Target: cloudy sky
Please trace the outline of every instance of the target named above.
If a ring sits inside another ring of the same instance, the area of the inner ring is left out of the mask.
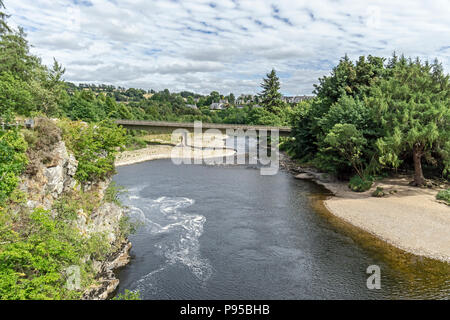
[[[311,94],[317,78],[329,73],[331,69],[346,52],[353,60],[362,55],[390,56],[393,51],[411,56],[441,60],[447,73],[450,69],[450,0],[419,0],[397,1],[393,0],[363,1],[356,0],[266,1],[223,0],[219,1],[181,0],[5,0],[11,24],[23,26],[33,47],[32,52],[42,57],[45,64],[51,64],[54,57],[66,67],[66,80],[75,82],[100,83],[159,90],[168,88],[172,91],[189,90],[204,94],[216,89],[224,94],[257,93],[262,78],[272,67],[276,69],[282,82],[282,92],[287,95]]]

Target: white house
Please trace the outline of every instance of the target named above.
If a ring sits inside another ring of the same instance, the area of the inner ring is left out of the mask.
[[[210,105],[210,109],[213,110],[223,110],[225,107],[226,106],[222,103],[213,103]]]

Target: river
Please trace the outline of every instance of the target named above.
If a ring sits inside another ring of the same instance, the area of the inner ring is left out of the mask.
[[[114,180],[129,191],[122,196],[123,203],[129,207],[131,216],[141,221],[141,227],[129,238],[133,245],[131,263],[119,272],[120,290],[139,290],[143,299],[355,299],[450,298],[449,268],[447,264],[411,256],[382,243],[371,236],[343,224],[326,212],[320,204],[320,199],[326,196],[326,191],[313,183],[294,179],[292,175],[283,171],[273,176],[262,176],[256,168],[245,166],[173,165],[171,160],[157,160],[119,168]],[[369,290],[365,284],[369,275],[365,272],[370,265],[379,265],[381,272],[381,289]]]

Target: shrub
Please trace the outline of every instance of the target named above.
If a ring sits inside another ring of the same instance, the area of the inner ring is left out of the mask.
[[[30,213],[24,213],[14,219],[10,213],[0,210],[0,299],[16,300],[21,299],[79,299],[83,289],[92,283],[94,273],[91,264],[83,262],[86,257],[97,258],[103,258],[108,254],[110,247],[105,235],[101,233],[94,233],[88,238],[81,235],[79,231],[71,222],[67,222],[60,219],[53,219],[50,212],[41,209],[37,209]],[[66,271],[69,266],[76,266],[80,267],[81,285],[80,290],[69,290],[66,286],[67,276]]]
[[[361,178],[360,176],[356,175],[352,177],[349,183],[349,187],[352,191],[359,192],[363,192],[369,190],[373,184],[373,178],[371,177],[367,177]]]
[[[137,229],[141,224],[142,223],[138,222],[131,221],[131,218],[127,215],[123,215],[120,220],[119,223],[119,229],[120,233],[123,238],[128,238],[129,235],[135,233]]]
[[[104,199],[107,202],[114,203],[117,205],[121,206],[122,204],[119,197],[121,193],[123,193],[125,189],[121,186],[117,186],[117,185],[114,181],[109,184],[109,185],[105,192]]]
[[[373,197],[381,197],[385,196],[385,193],[383,188],[381,187],[377,187],[375,191],[372,194]]]
[[[127,150],[136,150],[145,148],[148,146],[147,142],[140,137],[139,137],[128,135],[127,138],[126,147],[127,145]]]
[[[30,160],[26,169],[26,174],[32,176],[36,174],[41,163],[45,165],[50,165],[56,160],[53,155],[55,145],[61,141],[61,130],[52,120],[45,118],[36,119],[36,125],[33,131],[24,131],[25,140],[29,143],[29,147],[27,151],[27,155]]]
[[[113,300],[142,300],[141,296],[139,291],[131,291],[127,289],[126,289],[124,293],[125,294],[118,294],[115,298],[114,296]]]
[[[442,200],[446,202],[446,203],[450,205],[450,188],[448,189],[439,191],[439,192],[436,197],[438,200]]]
[[[73,152],[78,162],[78,167],[75,178],[82,183],[89,182],[96,182],[104,180],[115,173],[114,163],[116,154],[124,145],[126,141],[126,133],[125,129],[117,127],[116,124],[104,122],[96,124],[94,123],[87,124],[79,121],[75,122],[64,121],[60,123],[63,133],[63,137],[70,151]]]
[[[343,168],[345,161],[349,163],[357,174],[361,177],[363,176],[364,166],[364,162],[363,151],[368,141],[363,136],[362,132],[356,128],[353,124],[335,124],[333,127],[323,140],[323,146],[320,150],[320,152],[327,155],[324,162],[329,163],[332,165],[339,163]],[[334,161],[330,160],[334,159]]]
[[[86,192],[74,190],[60,197],[54,204],[52,209],[57,212],[57,218],[65,221],[76,220],[78,213],[78,211],[82,209],[88,215],[98,208],[100,203],[99,194],[92,192]]]
[[[15,127],[8,130],[2,130],[0,127],[0,208],[10,195],[16,188],[19,182],[19,177],[25,168],[28,161],[25,152],[27,148],[27,144],[23,137]]]
[[[44,210],[38,209],[30,214],[21,226],[20,230],[10,233],[7,239],[3,238],[5,244],[1,246],[0,255],[0,299],[58,299],[78,296],[75,292],[68,292],[64,285],[63,268],[80,262],[79,247],[81,243],[81,238],[77,233],[51,218],[50,214]]]

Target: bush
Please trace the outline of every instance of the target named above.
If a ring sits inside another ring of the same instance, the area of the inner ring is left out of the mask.
[[[439,192],[436,197],[438,200],[442,200],[446,202],[446,203],[450,205],[450,189],[445,189],[447,190],[443,190],[439,191]]]
[[[127,136],[126,149],[129,150],[136,150],[145,148],[148,146],[147,142],[140,137],[138,137],[129,135]]]
[[[383,188],[381,187],[377,187],[375,191],[372,194],[373,197],[381,197],[385,196],[385,193]]]
[[[353,177],[352,177],[349,183],[349,187],[352,191],[357,192],[363,192],[369,190],[373,184],[373,178],[371,177],[367,177],[361,178],[361,177],[357,175]]]
[[[125,145],[126,139],[126,133],[125,129],[117,127],[115,124],[103,122],[98,124],[92,123],[74,122],[66,121],[60,123],[63,133],[63,138],[66,143],[69,150],[73,152],[79,163],[75,178],[82,183],[89,182],[96,182],[104,180],[115,173],[115,157],[119,150]]]
[[[28,130],[24,131],[24,136],[29,145],[27,152],[28,159],[30,160],[26,169],[26,174],[32,176],[36,174],[41,163],[49,166],[54,162],[58,160],[53,156],[53,152],[55,149],[55,145],[61,141],[61,131],[55,123],[54,121],[46,118],[41,118],[36,120],[36,125],[33,131]]]
[[[105,235],[101,233],[94,233],[89,238],[81,235],[79,231],[71,222],[67,222],[60,219],[53,219],[50,212],[41,209],[37,209],[30,213],[23,213],[18,217],[13,218],[9,212],[0,211],[0,300],[45,299],[79,299],[84,288],[92,283],[94,272],[91,264],[84,262],[86,257],[101,258],[108,254],[110,247]],[[69,266],[76,266],[80,267],[81,285],[80,290],[69,290],[66,286],[67,276],[66,271]]]
[[[27,144],[23,137],[18,130],[14,128],[7,130],[2,130],[0,127],[0,208],[16,188],[19,182],[19,177],[25,168],[28,161],[25,152],[27,148]]]
[[[7,237],[2,237],[3,244],[0,251],[0,299],[60,299],[66,297],[74,297],[64,286],[63,268],[80,263],[80,257],[77,253],[81,240],[75,231],[69,232],[68,228],[52,219],[48,212],[38,209],[25,218],[19,230],[11,232]]]
[[[131,219],[128,215],[124,214],[121,218],[119,222],[119,230],[122,237],[123,239],[128,238],[128,236],[135,233],[137,229],[141,226],[141,222],[137,221],[131,221]]]
[[[109,185],[105,192],[104,199],[107,202],[114,203],[119,206],[122,206],[122,204],[119,197],[121,193],[125,192],[125,188],[121,186],[117,186],[117,185],[114,181],[109,184]]]
[[[114,296],[113,300],[142,300],[139,291],[131,291],[127,289],[126,289],[124,294],[118,294],[115,298]]]
[[[88,192],[74,190],[60,197],[54,204],[52,209],[57,212],[57,218],[66,221],[74,220],[77,218],[79,210],[83,210],[84,213],[88,215],[98,208],[100,204],[100,199],[98,194],[92,191]]]

